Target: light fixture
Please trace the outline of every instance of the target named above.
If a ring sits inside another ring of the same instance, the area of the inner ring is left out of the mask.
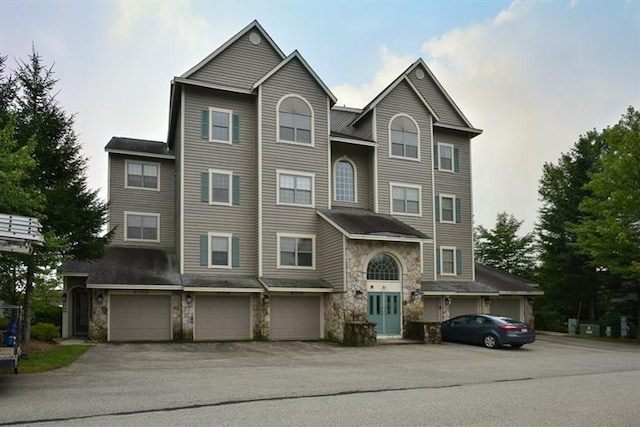
[[[444,301],[447,306],[450,306],[452,302],[452,300],[449,296],[445,297]]]
[[[102,304],[104,300],[103,294],[102,293],[98,293],[96,297],[96,301],[100,304]]]
[[[534,304],[534,300],[536,300],[532,297],[528,297],[527,299],[530,304]]]
[[[492,301],[491,298],[492,297],[485,297],[484,299],[484,303],[488,305],[490,305]]]
[[[67,301],[67,294],[65,291],[61,296],[61,300],[63,305],[66,305]]]
[[[362,299],[363,297],[363,292],[359,289],[355,291],[355,298],[358,299]]]
[[[187,294],[185,300],[186,298],[186,302],[189,306],[192,302],[192,296],[191,294]]]
[[[263,300],[263,305],[268,306],[270,302],[270,296],[266,294],[263,296],[262,302]]]

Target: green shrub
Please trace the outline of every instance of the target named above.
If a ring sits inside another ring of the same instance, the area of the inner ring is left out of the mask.
[[[0,331],[4,331],[6,328],[6,327],[10,320],[11,319],[7,318],[0,317]]]
[[[52,341],[56,338],[60,338],[60,333],[58,327],[51,323],[37,323],[31,327],[31,338],[42,341]]]
[[[34,324],[41,323],[50,323],[60,327],[62,323],[62,307],[51,305],[46,305],[34,308],[32,323]]]
[[[535,325],[537,330],[549,331],[558,332],[567,332],[566,322],[566,318],[561,314],[557,312],[551,311],[535,311]]]

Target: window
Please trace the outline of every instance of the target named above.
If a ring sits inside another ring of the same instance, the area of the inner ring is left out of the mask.
[[[335,200],[340,201],[356,202],[355,182],[355,167],[348,159],[341,159],[336,162],[335,167]]]
[[[421,187],[419,186],[400,185],[391,183],[391,214],[402,214],[420,216],[421,214]]]
[[[239,143],[240,124],[240,118],[238,114],[234,114],[232,110],[211,107],[202,111],[202,121],[201,138],[213,142],[234,143]]]
[[[452,224],[461,223],[462,212],[461,209],[461,199],[454,195],[442,194],[436,194],[435,199],[435,213],[436,221],[443,223],[450,223]]]
[[[417,124],[411,117],[404,115],[398,115],[391,120],[389,132],[390,138],[390,157],[395,157],[420,160],[419,147],[419,133]]]
[[[296,95],[288,95],[280,100],[277,107],[278,113],[278,141],[285,142],[292,142],[307,145],[313,145],[313,114],[310,104],[303,98]]]
[[[457,275],[462,273],[462,255],[461,250],[454,247],[448,247],[442,246],[436,253],[436,265],[437,273],[443,275]]]
[[[231,171],[210,169],[206,172],[201,172],[201,201],[211,204],[228,206],[240,204],[240,176],[235,174]]]
[[[295,172],[281,171],[277,171],[278,187],[278,204],[287,205],[293,205],[314,206],[314,174],[304,174]]]
[[[133,213],[125,212],[125,240],[157,242],[159,241],[159,214]]]
[[[434,167],[442,171],[453,172],[459,172],[459,149],[452,144],[442,143],[434,144]]]
[[[230,269],[234,267],[239,267],[240,247],[240,243],[239,238],[227,233],[210,232],[200,236],[200,265],[210,268],[223,268]]]
[[[278,253],[279,257],[278,262],[278,267],[287,268],[297,268],[314,269],[314,258],[315,236],[309,235],[296,236],[292,235],[278,234]]]
[[[381,253],[374,256],[369,262],[367,269],[367,280],[380,280],[395,281],[399,280],[399,270],[398,265],[393,258],[386,254]]]
[[[160,165],[156,163],[140,162],[126,161],[126,188],[134,188],[159,190],[159,173]]]

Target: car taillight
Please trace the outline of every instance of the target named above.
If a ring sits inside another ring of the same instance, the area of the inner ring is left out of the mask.
[[[498,327],[502,330],[507,331],[516,331],[520,330],[520,327],[513,325],[501,325]]]

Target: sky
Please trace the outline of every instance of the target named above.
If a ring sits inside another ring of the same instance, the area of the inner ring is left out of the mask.
[[[434,1],[242,1],[53,1],[5,0],[0,2],[0,55],[8,57],[8,66],[15,69],[17,60],[26,60],[33,46],[59,79],[57,100],[67,113],[75,115],[75,129],[88,161],[88,183],[105,201],[108,175],[104,147],[112,136],[118,136],[165,141],[167,136],[170,80],[191,68],[256,18],[286,55],[297,49],[338,99],[338,105],[362,108],[419,57],[425,62],[474,127],[482,129],[484,133],[472,140],[474,223],[493,229],[497,213],[504,211],[524,222],[520,232],[533,231],[539,208],[538,188],[544,162],[557,162],[561,154],[569,151],[582,133],[616,124],[629,105],[640,108],[640,0],[504,1],[500,0]]]

